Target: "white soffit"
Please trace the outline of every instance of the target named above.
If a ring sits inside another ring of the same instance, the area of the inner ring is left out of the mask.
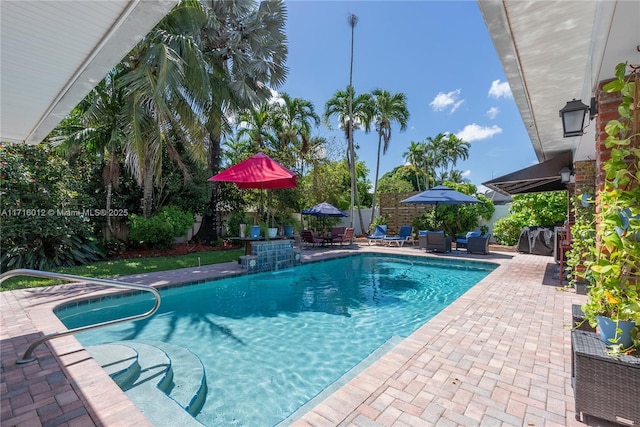
[[[0,140],[4,142],[20,142],[35,144],[43,140],[50,132],[123,57],[177,4],[178,0],[80,0],[60,1],[38,0],[1,0],[0,8]]]
[[[530,138],[533,147],[540,162],[553,158],[563,152],[570,151],[574,152],[574,161],[593,157],[595,149],[595,122],[591,123],[582,137],[563,138],[559,110],[573,98],[580,99],[588,105],[599,81],[612,78],[615,65],[620,62],[640,63],[640,56],[635,48],[640,42],[640,1],[629,0],[567,1],[478,0],[478,2]]]

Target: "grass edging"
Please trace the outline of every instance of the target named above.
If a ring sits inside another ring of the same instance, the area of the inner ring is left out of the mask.
[[[97,278],[114,278],[124,276],[193,267],[237,261],[244,253],[244,249],[230,249],[228,250],[202,251],[179,256],[161,257],[147,257],[102,261],[86,265],[56,268],[50,271],[58,273]],[[7,291],[31,288],[57,285],[65,282],[55,280],[22,276],[6,279],[0,286],[0,291]]]

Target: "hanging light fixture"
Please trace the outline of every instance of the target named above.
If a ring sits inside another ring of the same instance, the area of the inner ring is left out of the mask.
[[[594,97],[591,100],[591,108],[583,103],[581,100],[574,99],[566,103],[565,107],[559,111],[560,116],[562,119],[564,137],[574,137],[583,135],[585,126],[584,124],[587,111],[590,111],[590,121],[594,118],[597,113],[597,105]]]
[[[561,182],[567,184],[565,183],[569,183],[571,179],[571,169],[570,169],[566,166],[564,166],[559,172],[561,178]]]

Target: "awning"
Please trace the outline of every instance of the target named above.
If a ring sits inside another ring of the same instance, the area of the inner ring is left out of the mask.
[[[560,170],[564,167],[572,168],[572,156],[571,152],[565,152],[553,158],[543,162],[488,181],[481,184],[502,194],[507,195],[566,190],[566,183],[562,183],[560,177]]]

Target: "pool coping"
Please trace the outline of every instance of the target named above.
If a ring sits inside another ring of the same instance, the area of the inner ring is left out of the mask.
[[[148,421],[73,337],[58,338],[35,350],[38,361],[25,365],[14,365],[27,345],[42,333],[46,334],[65,329],[53,312],[53,308],[70,299],[91,297],[98,295],[81,283],[0,293],[2,305],[2,414],[3,422],[18,424],[35,420],[42,422],[81,420],[87,425],[129,425],[133,422],[142,425],[151,425]],[[508,269],[514,259],[530,259],[531,263],[542,267],[550,258],[527,255],[495,253],[477,257],[458,254],[426,254],[414,248],[390,248],[379,246],[354,246],[348,248],[302,251],[304,261],[319,260],[356,252],[368,252],[479,260],[495,262],[500,266],[451,305],[325,400],[299,419],[292,425],[334,425],[353,422],[357,419],[368,416],[375,420],[388,413],[381,411],[375,418],[371,415],[376,413],[366,399],[372,397],[371,391],[378,391],[388,381],[395,382],[393,376],[426,346],[447,330],[453,314],[464,308],[463,313],[470,306],[469,296],[479,285],[483,288],[495,280],[496,275],[514,276],[514,272]],[[197,267],[172,271],[122,277],[117,279],[161,287],[184,281],[195,282],[209,278],[243,274],[236,262],[222,265]],[[564,398],[565,412],[564,421],[568,423],[572,413],[571,402]],[[581,300],[580,296],[574,295],[565,299],[565,305]],[[26,383],[22,390],[17,385],[19,379]],[[368,383],[363,394],[362,381]],[[565,394],[572,397],[571,386]],[[65,380],[53,374],[61,372]],[[540,276],[534,280],[540,282],[542,273],[537,271]],[[399,419],[408,413],[400,411]],[[566,378],[566,365],[562,376]],[[340,402],[336,411],[336,398]]]

